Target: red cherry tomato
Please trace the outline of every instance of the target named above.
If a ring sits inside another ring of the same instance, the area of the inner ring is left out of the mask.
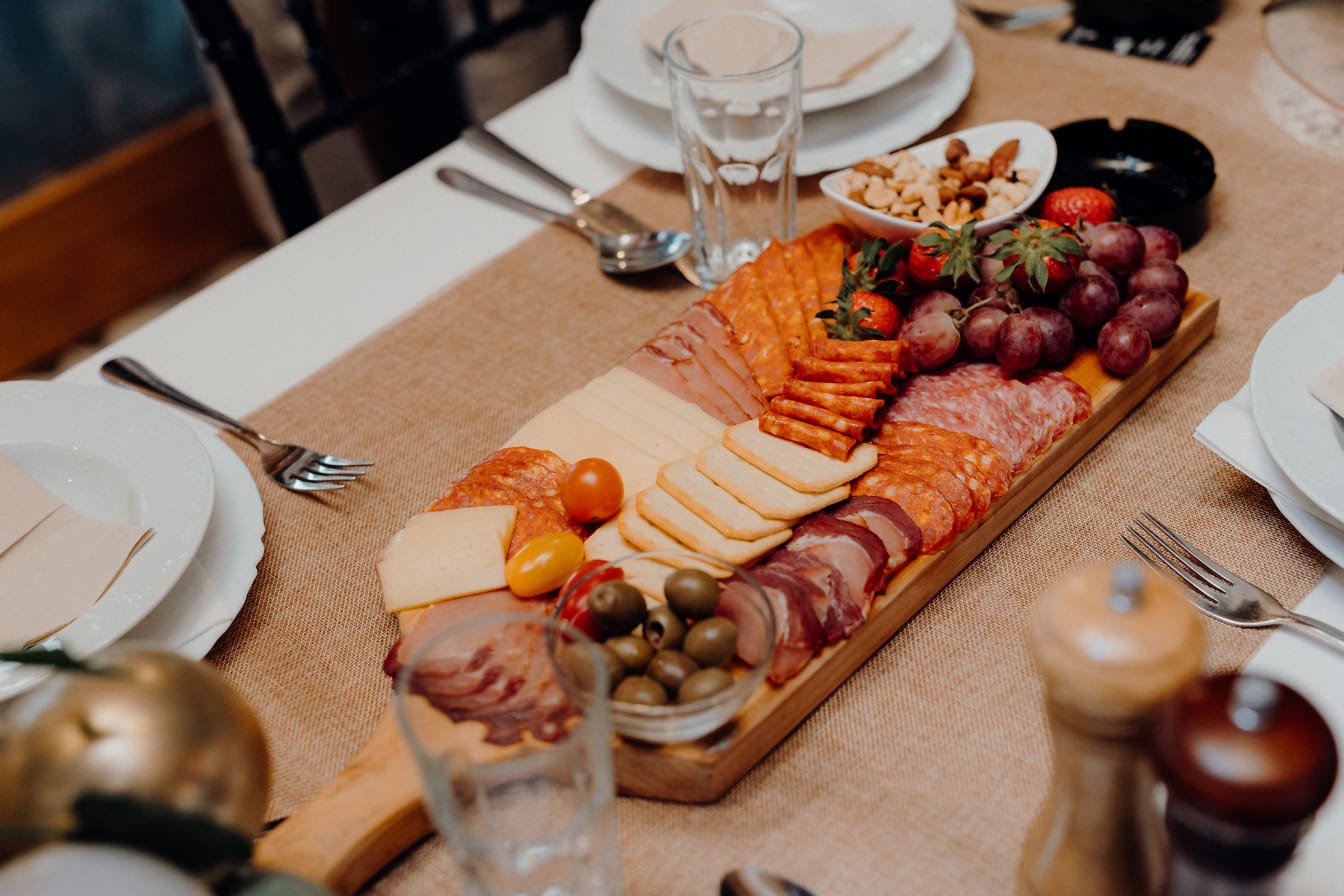
[[[576,462],[560,482],[559,497],[570,517],[580,522],[595,522],[609,519],[619,510],[624,496],[622,479],[616,468],[606,460],[599,458],[587,458]]]
[[[538,536],[525,543],[505,563],[505,577],[510,590],[520,597],[536,597],[560,587],[584,561],[584,543],[572,532],[550,532]]]
[[[616,566],[606,566],[605,561],[589,560],[584,563],[573,573],[560,590],[560,597],[564,601],[558,617],[597,641],[603,635],[600,627],[588,608],[588,594],[599,583],[625,577],[623,570]],[[605,566],[600,572],[594,572]]]

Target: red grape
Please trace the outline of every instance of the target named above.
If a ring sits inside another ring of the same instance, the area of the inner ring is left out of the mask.
[[[1002,324],[999,330],[996,352],[996,358],[1001,366],[1011,373],[1015,373],[1035,367],[1040,362],[1043,342],[1041,330],[1033,321],[1018,314],[1009,316]]]
[[[1119,287],[1119,284],[1114,274],[1110,271],[1094,261],[1089,260],[1085,260],[1080,263],[1078,271],[1079,277],[1086,276],[1100,276]]]
[[[1187,274],[1179,265],[1164,259],[1156,259],[1147,262],[1130,276],[1127,287],[1129,295],[1133,296],[1145,292],[1167,292],[1183,302],[1188,290],[1189,282]]]
[[[984,302],[980,307],[987,307],[1000,308],[1005,311],[1009,310],[1010,305],[1021,305],[1018,290],[1006,283],[991,282],[981,282],[971,293],[967,301],[968,307]]]
[[[988,306],[983,306],[971,312],[961,329],[961,338],[968,356],[975,359],[987,359],[995,356],[1000,326],[1009,315],[1004,309]]]
[[[1022,310],[1020,316],[1035,323],[1042,335],[1042,348],[1039,362],[1041,366],[1052,367],[1063,367],[1072,360],[1075,350],[1075,328],[1068,316],[1056,309],[1045,307],[1033,307]]]
[[[1182,249],[1179,237],[1174,231],[1164,227],[1153,225],[1145,225],[1138,228],[1145,244],[1145,263],[1156,258],[1176,262],[1179,258]]]
[[[1100,362],[1107,371],[1120,376],[1127,376],[1139,370],[1146,362],[1151,352],[1152,342],[1147,330],[1130,317],[1116,317],[1105,324],[1098,333],[1097,344],[1097,354]]]
[[[1148,332],[1154,345],[1164,343],[1175,333],[1181,321],[1182,313],[1182,303],[1169,293],[1161,292],[1145,292],[1137,295],[1121,305],[1117,312],[1117,317],[1127,317],[1139,324]]]
[[[911,304],[907,318],[912,319],[932,313],[945,313],[962,308],[961,300],[952,293],[940,290],[932,290],[916,297]]]
[[[1058,308],[1080,328],[1091,329],[1100,326],[1113,316],[1120,303],[1119,291],[1114,283],[1098,276],[1088,276],[1076,279],[1059,299]]]
[[[899,338],[908,341],[911,360],[918,371],[932,370],[945,364],[955,356],[960,344],[960,336],[957,326],[950,316],[944,313],[931,313],[906,320],[899,332]]]
[[[992,258],[986,255],[982,255],[978,257],[978,265],[982,283],[993,281],[995,276],[1004,266],[1004,261]]]
[[[1112,221],[1090,227],[1085,233],[1088,243],[1087,258],[1103,266],[1113,273],[1122,276],[1127,275],[1136,270],[1144,263],[1145,242],[1138,230],[1125,222]]]

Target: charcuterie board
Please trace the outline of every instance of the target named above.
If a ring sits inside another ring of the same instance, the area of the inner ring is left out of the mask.
[[[959,533],[950,546],[937,553],[918,557],[898,572],[872,606],[866,621],[851,636],[825,649],[801,673],[781,686],[763,688],[732,723],[714,734],[693,743],[662,746],[640,744],[618,738],[614,751],[618,788],[622,793],[684,802],[710,802],[722,796],[1069,469],[1212,335],[1218,314],[1217,298],[1191,289],[1179,329],[1138,372],[1122,380],[1105,373],[1093,352],[1081,352],[1064,372],[1092,396],[1092,415],[1058,440],[1014,481],[980,521]],[[256,863],[291,870],[324,883],[337,893],[353,893],[375,872],[432,830],[420,801],[420,781],[390,709],[357,757],[323,792],[257,843]],[[417,711],[433,711],[417,697]]]

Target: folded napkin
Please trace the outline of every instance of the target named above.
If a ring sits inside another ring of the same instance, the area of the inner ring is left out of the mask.
[[[1321,372],[1310,385],[1311,394],[1328,407],[1337,415],[1344,419],[1344,358],[1341,358]]]
[[[903,39],[912,30],[906,26],[867,29],[862,31],[815,31],[796,22],[803,34],[802,87],[803,91],[841,85],[855,77]],[[661,56],[664,42],[669,33],[683,23],[714,14],[733,11],[775,12],[764,0],[673,0],[646,19],[639,29],[640,40],[657,55]],[[710,74],[750,71],[768,65],[774,58],[764,55],[771,48],[753,47],[752,43],[725,28],[701,41],[687,46],[688,57],[697,67]],[[753,61],[750,55],[754,50],[759,56],[759,61]]]
[[[34,480],[6,456],[0,455],[0,566],[0,650],[25,647],[59,630],[93,606],[152,533],[149,528],[96,521],[79,514]]]

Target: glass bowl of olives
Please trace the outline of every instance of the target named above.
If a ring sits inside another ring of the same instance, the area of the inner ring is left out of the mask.
[[[614,729],[626,737],[656,743],[686,742],[700,738],[727,724],[762,685],[773,656],[777,620],[768,598],[749,573],[725,561],[690,551],[655,551],[632,554],[607,563],[586,563],[563,588],[554,614],[596,640],[611,681],[611,713]]]

